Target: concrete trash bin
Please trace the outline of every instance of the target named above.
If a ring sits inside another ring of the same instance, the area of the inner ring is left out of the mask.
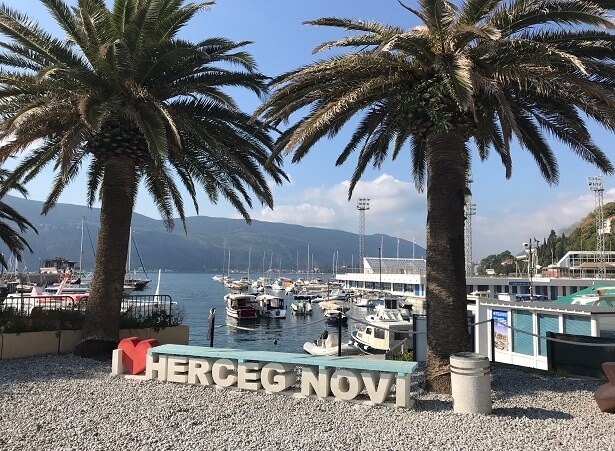
[[[453,410],[457,413],[490,414],[492,411],[490,366],[488,358],[476,353],[468,352],[462,352],[450,355],[451,386],[453,401]]]

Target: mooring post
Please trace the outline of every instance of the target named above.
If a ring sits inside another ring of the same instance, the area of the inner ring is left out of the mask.
[[[490,320],[491,350],[491,362],[495,362],[495,348],[496,350],[495,341],[495,321],[493,318]]]
[[[213,347],[214,341],[214,331],[215,315],[216,309],[211,307],[210,311],[209,322],[209,333],[210,347]]]
[[[338,356],[341,356],[342,354],[342,312],[341,310],[338,314]]]

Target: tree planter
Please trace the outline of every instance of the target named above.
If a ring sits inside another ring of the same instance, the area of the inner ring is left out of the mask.
[[[82,338],[82,330],[62,330],[58,331],[49,331],[0,334],[0,360],[5,359],[18,358],[44,354],[72,352]],[[161,344],[188,344],[189,338],[189,326],[185,325],[163,328],[157,332],[151,328],[141,329],[126,329],[120,330],[120,339],[135,336],[143,340],[152,338],[157,340]]]

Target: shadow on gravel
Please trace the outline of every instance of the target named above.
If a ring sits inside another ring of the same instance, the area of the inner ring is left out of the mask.
[[[436,400],[425,400],[415,399],[415,403],[413,409],[417,411],[441,412],[448,411],[452,411],[452,401]]]
[[[545,420],[545,419],[566,420],[574,418],[573,415],[560,411],[537,408],[498,408],[493,410],[492,415],[500,417],[515,418],[521,418]]]

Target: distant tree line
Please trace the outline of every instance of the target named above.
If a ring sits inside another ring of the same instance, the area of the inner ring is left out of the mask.
[[[535,247],[537,254],[537,264],[543,268],[556,263],[570,251],[592,251],[597,249],[597,239],[596,216],[595,212],[591,212],[580,222],[561,232],[561,237],[552,229],[548,237],[544,237],[541,241],[532,236],[532,240],[536,240]],[[490,273],[508,275],[518,272],[522,267],[513,254],[508,249],[498,254],[492,254],[482,259],[477,269],[478,275],[486,275]],[[615,201],[603,205],[605,251],[613,250],[615,240],[613,234],[615,215]]]

